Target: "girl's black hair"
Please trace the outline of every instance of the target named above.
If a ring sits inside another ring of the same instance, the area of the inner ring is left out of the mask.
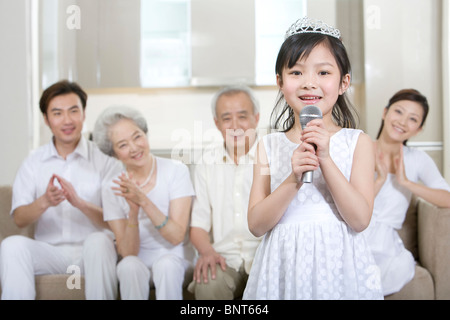
[[[283,81],[282,76],[282,72],[285,67],[292,68],[299,59],[308,57],[311,52],[317,45],[322,44],[326,45],[330,50],[336,61],[339,68],[342,82],[344,76],[351,73],[351,67],[347,52],[341,40],[330,36],[317,33],[300,33],[288,37],[281,46],[277,59],[275,69],[276,73],[280,78],[281,84]],[[332,110],[332,117],[336,124],[345,128],[356,128],[357,124],[357,113],[355,109],[344,92],[338,99]],[[271,115],[272,128],[277,129],[281,127],[283,132],[289,131],[293,126],[295,122],[295,118],[293,110],[286,102],[283,94],[280,89],[278,94],[277,101]]]
[[[387,106],[384,108],[388,110],[396,102],[404,100],[416,102],[422,106],[423,110],[423,117],[420,126],[421,127],[423,126],[427,117],[429,110],[429,105],[426,97],[419,92],[418,90],[414,89],[402,89],[394,94],[390,99]],[[384,120],[382,120],[377,136],[377,140],[379,138],[384,127]],[[406,145],[407,140],[403,141],[403,145]]]

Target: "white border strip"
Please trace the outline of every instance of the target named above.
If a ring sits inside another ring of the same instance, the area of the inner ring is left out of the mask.
[[[443,142],[439,141],[422,141],[412,142],[408,141],[407,144],[408,146],[413,147],[426,151],[442,151],[443,149]]]

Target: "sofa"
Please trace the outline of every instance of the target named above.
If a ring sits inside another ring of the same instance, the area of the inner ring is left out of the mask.
[[[412,252],[417,262],[415,276],[400,292],[384,297],[388,300],[421,300],[436,299],[443,300],[450,299],[450,209],[439,208],[419,198],[413,198],[404,223],[399,233],[404,242],[406,248]],[[41,275],[35,277],[36,285],[36,299],[45,300],[56,300],[61,299],[80,300],[85,299],[84,290],[84,279],[81,275],[81,287],[72,289],[66,284],[72,275],[71,273],[56,275]],[[0,242],[9,235],[20,234],[33,238],[33,227],[19,228],[15,225],[9,213],[11,206],[11,186],[0,186]],[[183,293],[185,299],[193,299],[192,295],[185,289]],[[150,298],[154,299],[154,290],[150,291]],[[186,279],[185,288],[189,281]]]
[[[85,300],[84,283],[84,277],[81,275],[78,282],[74,281],[75,274],[71,273],[69,269],[69,273],[65,274],[49,275],[39,275],[35,277],[36,289],[36,300]],[[7,237],[11,235],[23,235],[32,238],[34,233],[34,227],[30,226],[23,228],[18,228],[15,224],[10,214],[12,195],[12,190],[11,186],[0,186],[0,242]],[[184,299],[193,299],[193,295],[185,289],[192,278],[192,274],[186,276],[183,293]],[[152,287],[149,299],[155,299],[155,292]]]
[[[78,290],[76,287],[72,289],[69,288],[73,286],[67,286],[67,282],[72,275],[71,273],[66,274],[50,275],[40,275],[35,277],[36,287],[36,300],[81,300],[85,299],[84,286],[84,276],[79,277],[81,286]],[[0,186],[0,241],[9,236],[14,235],[22,235],[32,238],[34,233],[34,226],[29,226],[24,228],[20,228],[16,226],[10,214],[12,195],[12,190],[11,186]]]
[[[413,279],[403,287],[400,291],[385,297],[386,300],[446,300],[450,299],[450,209],[446,208],[439,208],[420,198],[413,197],[402,228],[399,232],[406,248],[411,251],[417,263],[415,269],[415,275]]]

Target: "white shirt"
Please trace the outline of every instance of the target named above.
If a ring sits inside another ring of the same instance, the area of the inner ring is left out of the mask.
[[[249,196],[253,178],[253,166],[257,143],[255,142],[247,155],[240,157],[238,166],[231,159],[222,145],[204,150],[202,162],[194,168],[194,185],[196,193],[196,199],[194,200],[191,221],[191,227],[200,227],[211,234],[214,249],[226,259],[227,265],[237,270],[244,261],[245,272],[249,273],[255,252],[261,238],[254,237],[248,229],[247,215]]]
[[[13,192],[11,214],[20,206],[29,205],[45,193],[52,174],[57,174],[70,182],[79,196],[83,199],[98,206],[102,206],[101,197],[101,185],[103,180],[114,172],[119,172],[121,166],[117,160],[102,153],[94,143],[82,137],[74,152],[68,155],[65,159],[58,154],[53,141],[34,150],[24,161],[18,171],[13,186]],[[35,228],[35,239],[54,245],[63,244],[81,244],[90,233],[102,230],[92,223],[88,217],[65,200],[56,206],[50,207],[43,213],[36,223]],[[58,181],[54,180],[54,185],[59,186]]]
[[[188,167],[180,161],[158,157],[154,156],[157,162],[156,183],[155,187],[148,192],[147,196],[164,215],[168,216],[170,207],[170,201],[178,198],[185,197],[194,196],[195,194]],[[185,248],[186,242],[175,246],[166,240],[153,225],[151,221],[141,207],[138,214],[139,223],[140,247],[138,256],[145,261],[153,261],[156,256],[169,251],[187,259],[192,259],[192,252],[188,252],[191,248]],[[104,221],[120,219],[127,219],[129,211],[129,205],[123,197],[115,195],[111,187],[117,185],[112,182],[103,186],[102,192],[104,208]]]
[[[387,180],[382,187],[375,199],[372,221],[385,224],[395,229],[400,229],[404,221],[411,200],[412,194],[409,190],[399,185],[395,178],[395,174],[389,174]],[[408,180],[416,183],[419,182],[430,188],[439,189],[450,191],[450,187],[439,171],[433,159],[425,152],[419,149],[405,146],[403,148],[405,173]]]

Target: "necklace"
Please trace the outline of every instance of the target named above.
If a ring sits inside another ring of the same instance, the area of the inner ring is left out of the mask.
[[[136,185],[140,188],[142,188],[146,186],[150,181],[154,171],[154,169],[156,165],[156,161],[154,156],[152,154],[152,167],[150,172],[147,178],[142,184],[138,185]],[[128,172],[127,175],[128,177]]]

